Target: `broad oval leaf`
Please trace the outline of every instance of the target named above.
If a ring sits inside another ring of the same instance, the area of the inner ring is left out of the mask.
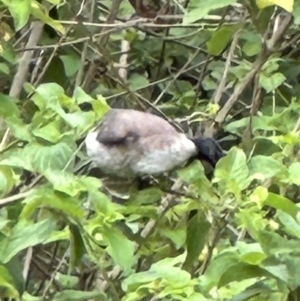
[[[64,142],[61,142],[51,146],[43,146],[37,143],[30,143],[26,145],[23,149],[14,150],[10,156],[0,162],[0,164],[15,167],[23,168],[32,171],[36,172],[45,173],[49,170],[64,170],[67,166],[72,169],[74,161],[73,155],[75,150],[70,147],[69,145]]]
[[[226,285],[231,282],[243,280],[251,278],[264,277],[268,277],[270,274],[263,269],[258,266],[252,265],[245,263],[237,263],[229,268],[226,272],[222,275],[218,284],[219,287],[222,287]]]
[[[29,247],[35,246],[42,243],[47,240],[49,236],[56,227],[56,220],[49,218],[48,219],[32,224],[31,222],[23,220],[19,221],[11,231],[9,235],[3,240],[1,241],[0,250],[0,262],[5,263],[9,261],[22,250],[23,250]]]
[[[222,1],[216,0],[205,1],[203,0],[191,0],[193,1],[189,1],[189,3],[187,11],[189,11],[185,15],[183,20],[183,24],[189,24],[201,19],[207,15],[210,11],[221,8],[234,3],[238,1],[236,0],[220,0]]]
[[[212,55],[218,55],[223,52],[229,43],[233,35],[239,30],[240,26],[241,25],[223,25],[214,32],[209,40],[206,45],[207,45],[208,53]]]
[[[206,242],[208,233],[211,226],[207,220],[205,214],[202,212],[198,211],[196,215],[193,216],[188,225],[187,232],[186,244],[187,250],[187,256],[183,266],[184,269],[189,270],[198,258]]]
[[[15,28],[17,32],[18,31],[28,22],[31,11],[31,0],[2,0],[2,1],[8,8],[13,18],[15,24]]]
[[[120,231],[116,228],[112,228],[104,227],[102,234],[108,244],[107,251],[109,255],[113,258],[114,262],[118,265],[123,269],[125,274],[129,273],[131,271],[132,267],[136,260],[134,253],[134,242],[127,239],[125,235]]]
[[[246,188],[247,188],[251,181],[249,177],[249,172],[247,164],[246,157],[245,153],[240,149],[233,147],[224,158],[223,158],[218,162],[217,167],[215,171],[215,177],[214,182],[220,182],[225,185],[225,190],[234,193],[239,193]]]
[[[286,77],[281,73],[278,72],[268,76],[261,74],[259,80],[260,84],[266,91],[268,93],[275,90],[277,88],[286,80]]]
[[[273,178],[275,176],[286,176],[287,174],[287,168],[279,161],[274,159],[274,158],[267,156],[259,155],[251,158],[249,166],[250,170],[250,177],[262,180]]]

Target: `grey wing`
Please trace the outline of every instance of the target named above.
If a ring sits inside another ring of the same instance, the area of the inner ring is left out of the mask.
[[[97,140],[102,143],[107,144],[122,144],[128,141],[136,141],[140,137],[144,137],[151,136],[157,134],[163,134],[167,135],[172,133],[173,134],[178,133],[168,122],[161,118],[157,116],[147,113],[133,110],[113,109],[106,114],[97,130],[98,133]]]
[[[96,130],[98,134],[96,138],[98,142],[108,145],[117,145],[124,144],[128,139],[133,140],[138,138],[137,133],[134,133],[119,113],[118,110],[110,110],[105,116]]]

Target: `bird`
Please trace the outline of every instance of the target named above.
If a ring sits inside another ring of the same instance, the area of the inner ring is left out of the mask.
[[[86,153],[91,162],[92,166],[98,168],[106,175],[115,175],[122,178],[130,178],[148,176],[156,176],[173,170],[182,166],[191,160],[196,159],[208,161],[214,168],[219,160],[225,155],[220,145],[214,138],[206,137],[201,137],[190,139],[183,133],[178,132],[168,121],[158,116],[148,112],[144,112],[132,109],[110,109],[102,118],[99,125],[92,131],[87,134],[84,141]]]

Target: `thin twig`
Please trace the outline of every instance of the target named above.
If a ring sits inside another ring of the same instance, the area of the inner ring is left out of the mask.
[[[169,81],[169,82],[156,99],[153,103],[154,106],[158,104],[158,103],[164,95],[168,89],[179,76],[186,71],[186,69],[192,62],[197,56],[198,55],[200,51],[198,49],[189,59],[184,65],[175,75],[173,79],[174,80]]]
[[[218,104],[221,98],[224,91],[224,89],[226,85],[226,81],[230,66],[231,66],[231,61],[238,42],[239,36],[239,32],[240,31],[236,32],[232,41],[228,54],[225,64],[225,66],[223,74],[219,85],[215,93],[214,99],[214,103],[217,104]]]
[[[32,51],[24,52],[24,53],[19,63],[18,70],[14,78],[10,89],[9,96],[14,97],[18,98],[22,90],[24,82],[25,82],[28,75],[28,73],[30,62],[34,52],[31,50]],[[37,44],[41,36],[44,24],[40,21],[36,21],[31,23],[31,32],[28,41],[26,45],[26,48],[34,48]]]

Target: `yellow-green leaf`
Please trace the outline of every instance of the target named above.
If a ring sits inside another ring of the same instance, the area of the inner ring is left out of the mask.
[[[269,6],[275,5],[279,6],[283,8],[289,12],[292,12],[293,8],[294,2],[293,0],[256,0],[257,6],[261,9],[263,9]]]

